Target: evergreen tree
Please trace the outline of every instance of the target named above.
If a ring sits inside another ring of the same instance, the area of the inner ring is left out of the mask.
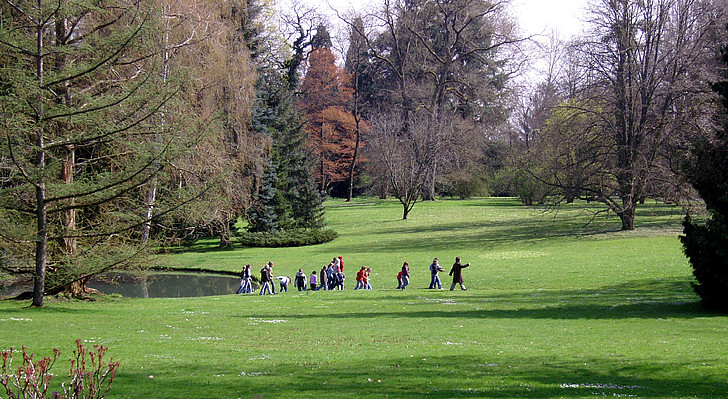
[[[279,225],[276,210],[278,204],[277,185],[279,180],[277,174],[277,169],[271,158],[269,158],[265,172],[256,197],[257,203],[248,213],[248,218],[250,226],[249,230],[253,232],[264,232],[273,233],[278,231]]]
[[[705,202],[710,215],[704,224],[694,222],[688,214],[683,223],[684,235],[680,237],[684,247],[684,251],[693,268],[693,273],[697,281],[693,286],[705,306],[728,312],[728,255],[725,251],[728,247],[728,78],[713,84],[713,90],[721,96],[721,109],[718,116],[720,129],[713,138],[701,138],[695,140],[693,154],[688,167],[688,178]],[[724,69],[728,64],[728,45],[723,50],[722,61]]]
[[[322,199],[317,190],[313,174],[313,158],[306,146],[306,138],[301,114],[294,107],[291,93],[281,75],[273,71],[261,71],[257,94],[258,99],[252,113],[252,126],[254,130],[268,137],[271,144],[269,152],[270,163],[274,165],[276,175],[275,192],[269,205],[273,206],[277,219],[276,227],[262,228],[259,223],[266,219],[258,219],[254,224],[252,219],[250,224],[256,226],[250,231],[268,231],[298,228],[315,229],[323,227],[323,210]],[[259,196],[256,206],[259,210],[263,203]],[[262,190],[267,178],[263,178],[260,190]]]
[[[120,268],[141,262],[143,249],[138,246],[133,233],[144,222],[139,216],[141,200],[137,195],[139,188],[163,172],[164,167],[185,152],[186,140],[180,140],[172,123],[180,82],[175,75],[161,80],[157,56],[160,42],[155,5],[149,2],[40,0],[36,2],[3,2],[0,8],[0,75],[11,78],[3,87],[0,103],[2,126],[0,161],[3,177],[0,187],[0,257],[10,256],[24,270],[34,270],[33,306],[42,307],[45,294],[55,292],[110,268]]]

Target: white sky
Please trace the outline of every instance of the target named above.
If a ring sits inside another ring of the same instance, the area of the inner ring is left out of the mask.
[[[536,41],[543,43],[548,41],[546,37],[539,37],[535,35],[550,35],[553,30],[557,30],[559,38],[567,40],[582,32],[583,21],[588,0],[511,0],[511,14],[518,19],[521,31],[524,36],[533,36]],[[297,0],[310,5],[327,15],[330,23],[335,26],[342,26],[331,8],[335,9],[342,15],[347,16],[353,11],[364,13],[376,11],[382,0]],[[523,77],[528,80],[538,75],[543,66],[542,59],[534,53],[530,62],[528,71],[524,71]],[[337,29],[341,40],[346,38],[345,30],[340,30],[335,27],[331,31],[336,46]],[[284,8],[290,5],[290,0],[277,0],[279,7]],[[337,51],[344,52],[343,48]]]
[[[581,25],[587,0],[511,0],[514,14],[519,20],[521,27],[525,34],[530,35],[544,33],[548,34],[553,29],[558,30],[561,36],[567,39],[581,31]],[[323,11],[329,9],[327,3],[337,10],[342,13],[353,10],[361,12],[371,8],[380,3],[380,0],[303,0]],[[337,23],[333,16],[330,22]]]
[[[530,35],[535,34],[544,33],[548,34],[552,30],[556,29],[562,37],[567,39],[581,32],[583,16],[584,18],[587,0],[513,0],[513,5],[515,13],[524,32]]]

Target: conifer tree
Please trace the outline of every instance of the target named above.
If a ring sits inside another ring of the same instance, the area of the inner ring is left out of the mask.
[[[317,190],[313,174],[312,156],[306,145],[306,138],[300,113],[294,107],[292,99],[293,94],[288,88],[283,75],[275,70],[260,71],[260,78],[257,91],[257,100],[252,113],[252,129],[269,138],[270,144],[268,155],[276,173],[275,194],[272,205],[277,219],[277,225],[264,228],[256,224],[252,231],[271,232],[276,229],[286,230],[296,228],[315,229],[323,227],[323,210],[322,199]],[[260,196],[254,207],[259,209],[262,205]],[[271,219],[257,218],[256,223]],[[264,178],[259,191],[265,183]]]
[[[4,173],[0,189],[0,252],[13,258],[24,268],[34,269],[33,306],[42,306],[45,294],[104,270],[137,262],[142,249],[137,246],[132,233],[141,227],[139,188],[159,174],[171,159],[179,156],[186,142],[175,137],[175,126],[159,123],[164,106],[173,110],[180,81],[172,74],[165,81],[159,77],[157,22],[153,5],[146,1],[130,2],[114,0],[40,0],[36,2],[4,2],[0,4],[0,75],[10,77],[10,83],[0,98],[3,134],[0,156]]]
[[[723,80],[713,84],[713,89],[722,99],[717,119],[720,127],[713,138],[695,138],[693,155],[687,167],[689,180],[703,199],[709,212],[709,218],[703,223],[694,222],[688,214],[683,223],[684,235],[680,237],[684,247],[684,251],[692,266],[694,275],[697,281],[693,286],[705,306],[728,312],[728,257],[726,253],[728,246],[728,76],[726,72],[728,65],[728,46],[724,46],[722,53]]]
[[[278,216],[276,213],[278,194],[277,188],[278,180],[276,164],[272,162],[272,158],[269,158],[256,198],[256,204],[250,210],[248,214],[248,218],[250,226],[249,230],[253,232],[260,232],[273,233],[277,232],[279,227],[278,220]]]

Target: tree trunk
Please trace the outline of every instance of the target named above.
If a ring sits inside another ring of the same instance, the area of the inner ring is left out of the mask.
[[[219,248],[228,248],[232,247],[232,243],[230,225],[230,220],[229,216],[226,212],[221,223],[221,228]]]
[[[147,193],[145,205],[146,205],[146,210],[145,221],[142,228],[141,243],[142,245],[146,245],[149,241],[151,228],[151,220],[153,216],[154,204],[155,204],[157,187],[158,183],[156,175],[150,181]]]
[[[41,179],[36,188],[36,202],[37,208],[36,212],[37,224],[37,236],[35,260],[35,266],[34,285],[32,306],[37,307],[44,307],[44,301],[45,282],[46,268],[47,246],[48,235],[47,230],[47,213],[45,201],[45,182]],[[43,151],[41,145],[41,152],[39,156],[39,163],[44,166],[45,163]],[[42,134],[40,141],[42,145]]]
[[[637,205],[633,203],[629,202],[628,203],[624,203],[621,212],[617,213],[622,223],[621,231],[625,231],[633,230],[635,229],[634,225],[636,206]]]
[[[69,256],[73,256],[76,254],[77,246],[77,241],[75,237],[76,221],[76,210],[72,208],[68,210],[64,217],[63,223],[65,230],[65,236],[63,239],[63,252]],[[62,179],[64,183],[68,185],[73,184],[74,178],[75,154],[75,149],[71,145],[67,150],[67,158],[63,161],[62,172]],[[67,203],[71,208],[75,202],[72,197]]]
[[[36,186],[36,230],[37,234],[36,239],[35,268],[33,297],[32,306],[37,307],[43,307],[44,301],[47,248],[48,235],[47,226],[46,188],[45,183],[44,173],[46,166],[44,137],[45,133],[43,123],[44,113],[42,103],[37,108],[36,120],[38,124],[37,129],[37,164],[40,176]],[[36,64],[36,71],[39,87],[43,86],[44,82],[43,33],[45,26],[41,24],[37,27],[36,50],[37,52],[35,60]]]
[[[356,135],[354,151],[351,163],[349,169],[349,175],[348,177],[349,183],[347,199],[347,202],[351,202],[353,196],[354,176],[354,172],[359,150],[360,142],[360,118],[355,114],[355,137]]]

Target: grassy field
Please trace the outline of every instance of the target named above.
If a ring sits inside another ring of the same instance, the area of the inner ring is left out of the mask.
[[[75,339],[104,344],[123,365],[109,397],[118,398],[246,398],[323,397],[420,398],[483,397],[575,398],[600,396],[654,398],[728,398],[728,317],[702,310],[689,285],[692,278],[679,242],[681,211],[663,205],[649,204],[639,209],[636,232],[620,232],[617,217],[592,219],[588,204],[569,205],[553,213],[522,206],[512,199],[447,200],[418,204],[407,221],[399,220],[402,211],[397,202],[362,198],[352,205],[339,201],[327,201],[327,223],[341,234],[335,242],[307,248],[214,250],[214,241],[202,241],[188,251],[159,260],[170,266],[235,271],[248,262],[257,270],[269,259],[276,263],[275,275],[318,270],[334,256],[343,255],[349,277],[347,290],[334,292],[290,292],[275,296],[227,295],[206,298],[154,299],[109,298],[95,302],[49,300],[45,309],[29,309],[26,302],[0,301],[0,348],[24,345],[37,354],[47,354],[55,346],[70,354]],[[437,256],[448,270],[456,255],[473,265],[463,271],[468,291],[429,290],[428,264]],[[362,265],[371,266],[373,291],[352,291],[355,270]],[[404,260],[411,264],[411,286],[404,292],[396,290],[396,273]]]

